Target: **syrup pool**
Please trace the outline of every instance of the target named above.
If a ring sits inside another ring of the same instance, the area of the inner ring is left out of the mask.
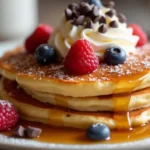
[[[26,121],[20,120],[18,124],[19,125],[23,125],[24,127],[31,126],[41,128],[43,131],[40,137],[39,138],[29,139],[32,140],[49,143],[66,144],[101,144],[119,143],[136,141],[145,139],[150,137],[150,124],[148,124],[144,126],[138,127],[134,129],[130,130],[112,130],[110,140],[104,141],[92,141],[87,138],[86,137],[86,130],[80,129],[66,128],[54,127],[47,125],[43,125],[43,124]],[[10,137],[14,137],[13,132],[13,130],[9,130],[11,131],[3,132],[1,133],[5,135],[6,135]]]

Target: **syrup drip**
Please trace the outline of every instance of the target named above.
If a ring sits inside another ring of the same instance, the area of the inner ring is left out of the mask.
[[[49,114],[50,118],[49,116],[49,121],[52,125],[53,122],[53,125],[57,125],[58,124],[62,126],[64,126],[63,120],[63,116],[61,112],[62,111],[54,110],[55,109],[51,110],[50,109]],[[53,115],[53,119],[52,117]]]
[[[130,129],[131,127],[130,117],[130,113],[128,112],[124,112],[122,113],[117,113],[115,114],[114,112],[113,118],[115,119],[117,128],[117,129],[121,130],[119,129]]]
[[[133,75],[118,78],[115,82],[116,82],[116,86],[113,92],[112,99],[113,99],[114,107],[114,112],[113,118],[115,119],[116,123],[118,129],[129,129],[133,128],[131,126],[130,117],[129,106],[131,98],[131,95],[134,89],[141,84],[144,78],[147,73],[146,71],[135,76]],[[124,93],[123,89],[129,93],[117,95],[115,93],[121,92],[119,93]],[[121,88],[123,87],[128,87],[125,89]],[[120,98],[121,96],[121,100]]]

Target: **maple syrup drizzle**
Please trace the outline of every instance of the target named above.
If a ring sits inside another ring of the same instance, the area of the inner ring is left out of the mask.
[[[136,75],[137,76],[131,75],[127,76],[118,78],[115,82],[116,84],[115,89],[114,89],[112,97],[114,106],[114,111],[113,118],[115,119],[116,123],[118,129],[129,129],[133,128],[131,126],[130,117],[129,106],[131,98],[131,95],[133,91],[136,87],[140,85],[143,80],[142,80],[145,76],[147,73],[147,71],[146,71]],[[129,93],[122,94],[118,94],[120,95],[114,94],[119,92],[124,93],[122,89],[123,89],[124,86],[128,88],[124,89]]]
[[[49,121],[52,125],[53,122],[53,125],[57,125],[58,124],[62,126],[64,126],[63,120],[63,116],[61,112],[62,111],[54,110],[55,109],[49,111]],[[53,117],[53,118],[52,119],[52,117]]]

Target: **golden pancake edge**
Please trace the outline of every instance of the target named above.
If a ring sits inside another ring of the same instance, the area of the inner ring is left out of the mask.
[[[105,64],[101,64],[99,68],[94,72],[90,74],[86,75],[79,76],[71,75],[65,70],[63,64],[55,64],[43,66],[39,65],[34,58],[34,56],[30,54],[24,52],[24,47],[20,47],[6,54],[1,60],[0,69],[1,75],[11,80],[16,80],[20,86],[42,92],[57,94],[65,96],[78,97],[85,97],[106,95],[115,94],[125,93],[140,90],[145,88],[150,87],[150,57],[148,57],[150,54],[140,55],[132,55],[128,56],[128,59],[125,64],[121,65],[113,66],[109,66]],[[149,48],[150,50],[150,45]]]
[[[70,127],[79,128],[86,128],[92,124],[97,123],[103,123],[110,127],[111,129],[122,128],[128,127],[123,124],[127,121],[125,119],[124,122],[120,122],[119,118],[120,118],[121,114],[106,112],[105,113],[101,112],[93,112],[95,113],[89,112],[79,112],[71,110],[69,110],[44,104],[32,98],[19,88],[18,87],[16,82],[8,80],[9,79],[2,79],[0,85],[0,94],[3,99],[6,99],[13,103],[18,110],[21,118],[30,121],[38,122],[51,125],[58,126]],[[133,127],[138,126],[144,124],[148,122],[150,118],[150,107],[142,109],[134,111],[133,111],[127,114],[128,119],[130,119],[130,125]]]

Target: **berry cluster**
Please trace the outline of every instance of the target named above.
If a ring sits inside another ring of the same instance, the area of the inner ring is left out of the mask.
[[[94,50],[91,44],[91,43],[86,40],[82,39],[75,42],[71,47],[64,61],[64,66],[70,73],[79,75],[91,73],[97,69],[100,63],[98,57],[95,55]],[[75,4],[77,3],[70,4],[66,10],[65,9],[66,19],[69,20],[73,20],[73,24],[78,26],[79,25],[84,25],[86,29],[87,28],[92,28],[93,26],[93,22],[98,22],[103,24],[99,27],[98,31],[102,33],[106,33],[107,31],[106,18],[100,15],[99,14],[99,9],[100,9],[102,5],[100,1],[98,0],[82,0],[80,4]],[[36,61],[40,64],[43,65],[56,62],[57,60],[57,54],[55,49],[51,46],[47,44],[47,42],[53,30],[50,26],[42,24],[38,26],[33,34],[26,40],[25,44],[26,48],[29,53],[34,53]],[[105,51],[104,56],[104,62],[108,64],[109,65],[115,65],[122,64],[126,61],[127,55],[126,57],[126,52],[122,49],[118,47],[110,47]],[[128,26],[132,28],[133,28],[133,34],[137,36],[139,36],[139,40],[137,44],[137,47],[142,46],[146,44],[148,40],[146,33],[142,30],[140,26],[133,24],[132,24]],[[111,17],[116,14],[116,11],[112,8],[114,8],[115,4],[114,2],[110,2],[107,4],[103,6],[108,7],[112,9],[105,14],[110,17]],[[122,23],[126,22],[126,19],[124,15],[120,14],[118,16],[120,22]],[[109,26],[114,28],[118,27],[118,25],[116,21],[111,21],[113,22],[110,22]],[[93,7],[89,6],[94,3]]]
[[[64,64],[68,71],[74,74],[78,74],[78,75],[91,73],[97,69],[99,65],[99,61],[98,57],[94,54],[94,50],[92,46],[89,41],[83,40],[79,40],[73,44],[68,54],[65,59],[65,63]],[[122,49],[118,47],[110,47],[105,51],[104,58],[105,63],[106,63],[109,65],[114,65],[123,64],[126,60],[126,52]]]
[[[56,53],[55,49],[47,44],[46,44],[48,41],[53,31],[53,28],[51,26],[44,24],[42,24],[38,26],[31,36],[28,37],[25,42],[25,47],[27,51],[27,52],[35,54],[35,57],[38,63],[42,65],[54,62],[56,61]]]
[[[99,61],[97,57],[94,53],[94,50],[92,46],[88,41],[84,40],[77,40],[72,46],[68,54],[65,59],[64,64],[65,68],[71,73],[80,75],[83,74],[87,74],[92,72],[97,69],[99,65]],[[44,42],[46,43],[39,46],[36,48],[36,52],[33,48],[33,52],[35,51],[35,57],[38,63],[42,65],[48,64],[49,63],[53,63],[57,61],[57,59],[56,50],[52,47],[46,44],[48,42]],[[118,47],[110,47],[105,51],[104,58],[105,63],[106,63],[109,65],[114,65],[123,64],[126,60],[126,52],[122,49]],[[147,42],[147,37],[145,33],[138,25],[132,24],[133,25],[129,25],[129,27],[132,27],[134,32],[132,33],[135,35],[139,36],[140,38],[139,42],[138,42],[137,46],[142,46],[146,44]],[[41,32],[41,36],[46,37],[47,35],[44,28],[43,27],[43,32],[42,32]],[[36,40],[35,39],[38,41],[38,35],[37,38],[31,38],[35,36],[32,36],[28,38],[32,41]],[[100,28],[101,32],[105,32],[105,27],[104,25]],[[42,31],[41,28],[41,27],[36,29],[36,33],[40,28],[40,31]],[[38,46],[36,44],[34,47],[36,47]],[[34,45],[34,41],[32,44]],[[31,52],[30,50],[27,51]]]
[[[38,46],[41,46],[39,45],[47,43],[50,36],[53,31],[53,28],[51,26],[44,24],[40,24],[32,34],[33,35],[31,35],[27,38],[25,42],[25,46],[26,50],[30,53],[34,53]]]

